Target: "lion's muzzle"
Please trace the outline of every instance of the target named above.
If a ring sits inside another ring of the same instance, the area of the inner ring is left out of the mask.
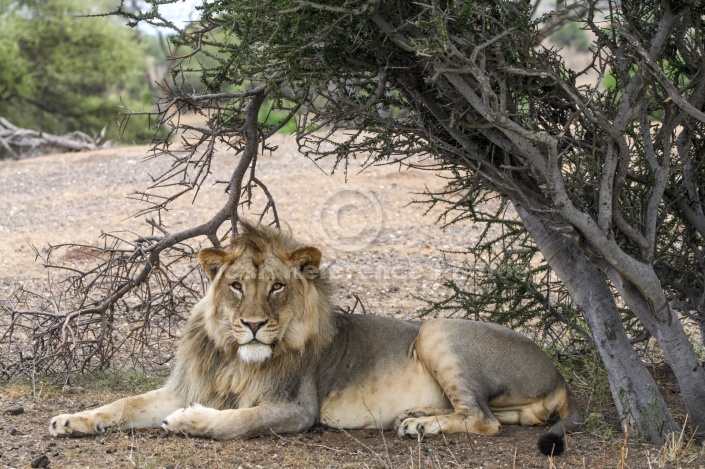
[[[250,363],[260,363],[264,362],[272,356],[272,346],[263,343],[253,339],[250,343],[238,346],[238,356],[244,361]]]

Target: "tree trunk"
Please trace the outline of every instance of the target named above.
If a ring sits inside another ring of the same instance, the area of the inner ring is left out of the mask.
[[[653,336],[657,339],[666,359],[675,375],[689,416],[689,421],[697,430],[698,437],[705,437],[705,371],[699,361],[691,343],[684,330],[678,318],[669,310],[668,321],[660,321],[653,315],[645,298],[637,288],[618,274],[615,270],[610,267],[605,266],[605,271],[610,277],[626,304],[637,318]]]
[[[571,241],[556,231],[548,228],[536,216],[517,205],[517,210],[527,231],[536,243],[549,265],[559,277],[575,302],[581,309],[593,335],[595,344],[606,369],[613,399],[623,423],[636,433],[656,444],[663,444],[665,434],[679,430],[658,389],[654,380],[632,346],[620,319],[613,295],[602,272],[586,258],[580,249]]]

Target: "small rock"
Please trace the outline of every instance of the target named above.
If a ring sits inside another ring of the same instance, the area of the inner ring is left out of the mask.
[[[23,413],[24,413],[25,409],[20,405],[13,405],[4,409],[3,413],[11,415],[19,415]]]
[[[84,392],[85,388],[78,386],[64,386],[62,389],[64,392],[72,394],[79,394]]]
[[[49,458],[45,453],[32,461],[30,465],[31,468],[46,468],[49,466],[50,462]]]

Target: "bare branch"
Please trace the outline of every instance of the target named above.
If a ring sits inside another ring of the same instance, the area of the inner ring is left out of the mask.
[[[83,151],[94,150],[106,145],[108,142],[101,142],[101,137],[94,139],[83,133],[76,131],[63,136],[59,136],[43,132],[16,127],[4,118],[0,116],[0,146],[6,150],[12,157],[17,157],[24,153],[30,153],[58,151]]]

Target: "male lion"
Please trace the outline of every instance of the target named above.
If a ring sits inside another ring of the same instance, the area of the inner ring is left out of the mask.
[[[328,281],[318,273],[322,253],[314,247],[305,247],[278,230],[244,224],[228,249],[203,249],[197,257],[211,280],[207,293],[192,311],[178,348],[174,370],[163,388],[120,400],[93,410],[55,416],[48,427],[52,436],[100,434],[111,428],[162,428],[169,432],[216,439],[247,438],[269,433],[304,432],[317,422],[340,428],[394,428],[400,436],[466,432],[489,435],[499,432],[501,424],[544,425],[554,412],[561,418],[542,439],[541,450],[546,454],[563,452],[563,432],[578,429],[582,417],[561,374],[537,345],[518,333],[497,324],[440,318],[423,322],[408,322],[384,317],[333,312]]]

